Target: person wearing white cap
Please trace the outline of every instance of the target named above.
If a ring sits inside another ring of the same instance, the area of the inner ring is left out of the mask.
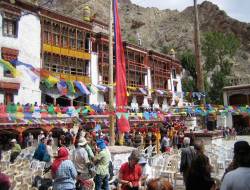
[[[181,158],[180,167],[180,171],[183,175],[183,178],[185,185],[186,183],[188,172],[191,166],[191,164],[194,159],[196,155],[196,153],[194,149],[194,147],[190,146],[190,139],[189,137],[185,137],[183,141],[184,145],[184,148],[181,149]]]
[[[10,162],[13,163],[14,161],[21,152],[21,148],[19,144],[17,143],[16,139],[12,139],[10,142],[12,147],[11,152],[10,158]]]
[[[73,153],[72,159],[78,174],[78,181],[76,186],[80,189],[83,188],[82,185],[81,181],[84,181],[89,179],[92,178],[89,171],[88,166],[90,162],[88,156],[88,154],[85,148],[87,144],[87,140],[83,137],[79,139],[77,146]]]
[[[41,140],[41,139],[45,138],[44,132],[42,130],[38,136],[37,143],[39,144]]]
[[[151,177],[152,179],[152,170],[147,161],[145,157],[142,156],[139,161],[138,164],[141,165],[142,169],[142,174],[141,183],[144,184],[143,186],[146,186],[146,183]]]

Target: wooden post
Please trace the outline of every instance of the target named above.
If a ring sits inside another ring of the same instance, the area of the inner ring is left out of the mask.
[[[199,21],[198,15],[197,0],[194,0],[194,9],[195,17],[194,30],[194,34],[195,52],[196,67],[197,81],[197,88],[199,92],[203,93],[205,92],[204,81],[203,67],[201,61],[201,49],[200,38]],[[206,116],[204,117],[202,117],[202,124],[203,128],[205,128]],[[200,103],[204,105],[205,107],[206,103],[205,97],[203,97]]]
[[[113,5],[112,0],[110,0],[110,9],[109,26],[109,105],[112,113],[114,112],[114,97],[113,74]],[[115,143],[115,128],[114,130],[115,124],[115,116],[112,114],[110,116],[110,143],[112,147]]]
[[[58,105],[56,103],[56,99],[57,98],[53,97],[53,102],[54,106]]]
[[[160,131],[157,131],[156,134],[156,142],[157,154],[161,153],[160,152],[160,147],[161,141],[160,143],[161,137]]]
[[[194,11],[195,15],[194,30],[194,36],[195,54],[196,65],[197,83],[197,87],[199,91],[200,92],[204,93],[205,91],[204,85],[204,81],[203,68],[201,62],[201,49],[200,38],[199,21],[198,15],[197,0],[194,0]],[[204,99],[203,97],[202,102],[205,106],[205,98]]]

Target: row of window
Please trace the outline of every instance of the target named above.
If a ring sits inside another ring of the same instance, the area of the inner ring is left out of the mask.
[[[45,53],[44,56],[44,68],[48,70],[53,72],[69,74],[83,76],[88,76],[89,72],[88,70],[89,66],[89,61],[87,60],[79,59],[71,57],[62,56],[49,53]]]
[[[145,54],[143,54],[139,52],[128,50],[126,50],[126,58],[128,61],[132,61],[136,64],[138,64],[143,65],[144,63]]]
[[[76,28],[61,24],[61,23],[53,21],[44,20],[43,23],[43,41],[44,43],[64,48],[76,49],[81,51],[82,50],[88,51],[90,47],[90,40],[89,42],[90,37],[90,33],[84,31]]]
[[[147,69],[145,67],[133,64],[132,65],[130,61],[128,61],[127,66],[127,82],[128,86],[139,87],[144,87],[145,85],[145,77],[147,74]]]

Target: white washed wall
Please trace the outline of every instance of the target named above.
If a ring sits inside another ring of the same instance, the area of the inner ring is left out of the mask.
[[[177,96],[179,97],[179,103],[181,103],[182,105],[183,100],[182,85],[181,81],[182,77],[182,74],[177,74],[176,72],[176,78],[174,79],[171,71],[171,79],[170,81],[171,85],[171,89],[173,93],[173,100],[172,104],[174,104],[174,101]],[[174,81],[178,82],[177,85],[177,94],[173,92],[174,90]]]
[[[148,89],[152,89],[152,81],[151,70],[149,67],[147,70],[147,82],[145,79],[145,86],[149,87],[148,88]],[[148,91],[148,95],[151,96],[151,91]]]
[[[0,94],[0,103],[3,103],[4,101],[4,96],[1,92]]]
[[[21,17],[18,23],[18,38],[2,37],[2,17],[0,14],[0,48],[5,47],[19,50],[18,60],[25,63],[30,64],[36,68],[41,68],[41,60],[40,56],[41,48],[41,26],[39,18],[40,17],[30,14]],[[14,102],[16,103],[18,102],[22,104],[38,102],[36,103],[41,104],[41,92],[39,88],[40,81],[39,77],[34,83],[31,79],[29,75],[23,71],[26,69],[22,66],[18,66],[17,69],[23,74],[17,78],[20,82],[20,88],[17,95],[14,96]],[[2,64],[0,67],[0,78],[4,80],[3,73]]]
[[[98,83],[99,72],[98,71],[98,54],[93,52],[92,51],[91,56],[90,69],[91,77],[91,81],[93,85],[97,85]],[[91,92],[90,98],[89,100],[90,104],[98,104],[98,96],[100,96],[99,93],[93,94]]]

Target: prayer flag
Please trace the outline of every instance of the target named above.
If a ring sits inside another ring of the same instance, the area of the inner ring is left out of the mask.
[[[9,70],[14,77],[20,76],[22,74],[18,71],[17,70],[10,62],[9,62],[2,59],[0,59],[0,63],[4,66],[5,69]]]
[[[114,14],[114,23],[115,43],[115,48],[116,68],[116,110],[119,112],[126,112],[127,100],[127,93],[126,74],[126,69],[124,52],[123,47],[121,32],[120,24],[120,20],[118,12],[118,0],[113,0]],[[130,128],[129,123],[126,117],[122,116],[118,121],[118,130],[121,132],[128,132]]]
[[[59,91],[61,95],[67,95],[68,91],[67,87],[67,83],[64,81],[62,80],[58,82],[57,85],[58,91]]]
[[[73,85],[72,81],[68,81],[70,80],[66,81],[68,88],[68,89],[71,94],[75,94],[76,90],[75,92],[74,83]]]

